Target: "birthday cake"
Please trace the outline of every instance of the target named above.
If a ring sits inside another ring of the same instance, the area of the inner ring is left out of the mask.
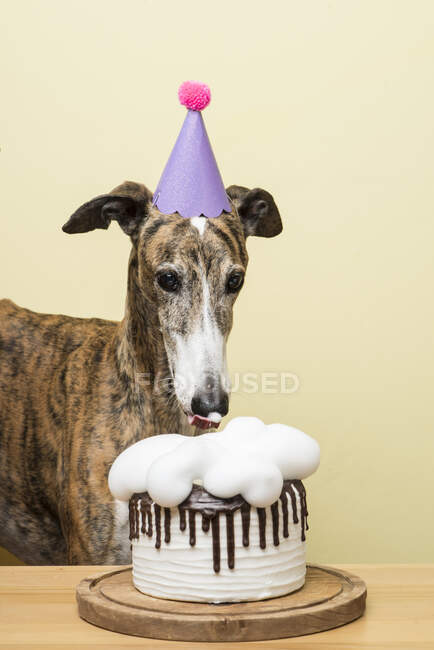
[[[116,499],[129,502],[130,539],[132,544],[133,582],[138,591],[155,597],[178,600],[215,603],[261,600],[286,594],[303,587],[306,572],[305,535],[307,528],[306,495],[302,480],[314,472],[319,465],[319,446],[312,438],[295,428],[280,424],[265,425],[261,420],[251,417],[240,417],[232,420],[222,431],[189,438],[176,434],[164,434],[142,440],[128,448],[115,461],[109,473],[109,488]]]

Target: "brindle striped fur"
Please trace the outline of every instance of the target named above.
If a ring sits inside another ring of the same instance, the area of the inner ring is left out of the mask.
[[[125,318],[120,322],[33,313],[7,300],[0,301],[0,544],[29,564],[102,564],[128,563],[130,559],[125,513],[116,506],[107,488],[107,473],[114,459],[124,449],[141,438],[164,432],[194,434],[172,390],[167,351],[170,329],[185,334],[195,317],[200,273],[204,268],[212,288],[213,309],[221,331],[226,338],[231,328],[233,298],[224,297],[224,271],[231,264],[245,269],[248,259],[244,238],[249,234],[272,236],[281,231],[280,217],[271,196],[262,190],[249,190],[233,186],[227,190],[233,204],[233,211],[209,222],[202,237],[189,221],[177,215],[164,216],[151,206],[151,196],[144,186],[126,182],[109,194],[97,198],[81,207],[63,228],[70,233],[106,228],[114,218],[132,239]],[[191,289],[191,303],[174,310],[158,296],[153,274],[156,266],[166,261],[183,263]]]

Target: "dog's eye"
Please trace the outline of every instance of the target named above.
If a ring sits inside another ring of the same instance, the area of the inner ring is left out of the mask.
[[[180,285],[180,281],[178,276],[176,272],[172,271],[161,272],[157,277],[157,281],[160,287],[166,291],[171,292],[175,292],[179,289]]]
[[[229,276],[226,286],[226,290],[230,293],[234,293],[240,290],[243,284],[244,280],[244,274],[240,272],[235,272]]]

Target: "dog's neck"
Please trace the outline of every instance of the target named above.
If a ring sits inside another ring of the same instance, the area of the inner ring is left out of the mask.
[[[132,248],[128,271],[128,282],[125,315],[117,331],[115,341],[115,355],[118,375],[123,389],[128,394],[132,411],[133,427],[141,431],[140,438],[161,433],[170,433],[175,432],[193,436],[196,430],[190,426],[174,393],[166,352],[156,309],[151,297],[141,289],[138,280],[138,264],[136,248]]]

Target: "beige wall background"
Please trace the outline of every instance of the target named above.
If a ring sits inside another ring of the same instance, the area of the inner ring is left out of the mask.
[[[425,562],[434,560],[433,475],[433,325],[434,5],[431,1],[343,0],[293,2],[174,0],[4,0],[1,47],[2,73],[0,293],[36,311],[121,319],[123,312],[129,242],[115,223],[109,230],[69,238],[60,228],[77,205],[129,178],[155,187],[185,115],[176,95],[178,84],[187,78],[207,81],[214,97],[204,116],[225,183],[264,187],[274,194],[284,219],[284,234],[274,240],[249,240],[250,265],[246,285],[237,304],[228,357],[232,372],[290,372],[298,376],[300,387],[294,394],[235,393],[229,415],[250,414],[295,425],[317,438],[323,451],[319,472],[307,481],[310,509],[309,558],[319,562]],[[0,551],[0,563],[14,560]]]

